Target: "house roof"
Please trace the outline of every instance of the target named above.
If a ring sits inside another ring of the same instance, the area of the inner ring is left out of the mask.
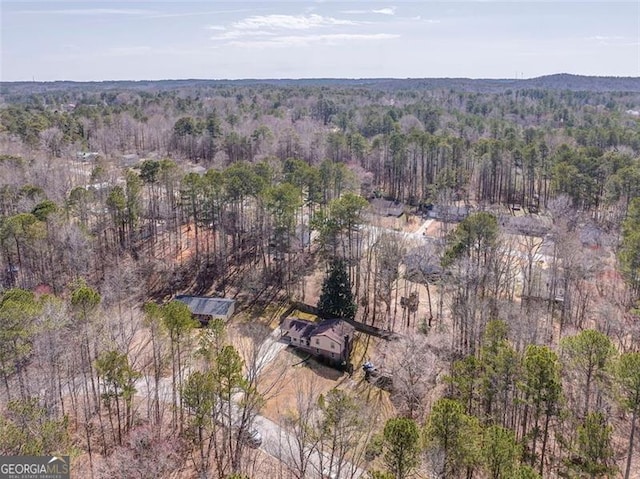
[[[199,175],[204,175],[207,171],[207,170],[204,166],[197,164],[189,167],[187,170],[188,173],[195,173]]]
[[[435,204],[429,212],[428,214],[431,218],[440,219],[462,219],[469,215],[471,211],[471,207],[464,205],[445,205]]]
[[[316,328],[312,332],[311,336],[318,336],[322,335],[342,344],[345,336],[352,336],[355,330],[355,328],[345,321],[340,319],[328,319],[330,320],[325,320],[318,324]]]
[[[290,333],[294,332],[301,337],[325,336],[340,344],[344,344],[344,336],[354,336],[355,328],[345,321],[340,319],[330,319],[317,323],[296,318],[286,318],[283,322],[282,329]]]
[[[393,216],[398,217],[402,215],[404,211],[405,204],[401,202],[379,198],[375,198],[370,200],[370,202],[376,213],[383,216]]]
[[[284,320],[282,325],[282,329],[288,331],[289,333],[293,332],[297,333],[301,337],[308,337],[312,331],[316,328],[316,323],[292,317],[289,317]]]
[[[198,315],[219,316],[227,316],[231,308],[235,304],[235,300],[223,298],[196,296],[178,295],[175,299],[184,303],[188,306],[191,312]]]

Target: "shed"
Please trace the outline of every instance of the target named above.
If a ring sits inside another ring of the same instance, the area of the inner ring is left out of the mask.
[[[175,299],[186,304],[191,312],[203,325],[207,325],[211,319],[221,319],[228,322],[235,310],[235,300],[232,299],[200,296],[177,295]]]

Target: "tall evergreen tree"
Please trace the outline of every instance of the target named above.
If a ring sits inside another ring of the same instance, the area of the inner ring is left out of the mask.
[[[354,299],[344,261],[340,260],[334,260],[331,265],[329,272],[324,281],[320,298],[317,306],[322,316],[331,317],[353,319],[357,310],[357,306]]]
[[[611,441],[613,428],[607,422],[605,417],[602,413],[596,412],[588,414],[583,423],[578,428],[575,460],[572,461],[571,468],[579,473],[587,475],[591,478],[596,478],[609,477],[616,472],[617,468],[613,466],[614,458],[614,452]]]
[[[393,475],[394,479],[403,479],[408,477],[419,463],[418,455],[420,434],[417,425],[413,420],[405,418],[392,418],[386,422],[383,433],[385,451],[384,456],[384,461],[388,469]]]
[[[592,386],[594,382],[601,382],[604,377],[604,373],[610,359],[617,352],[611,341],[607,336],[598,331],[592,330],[585,330],[574,336],[564,338],[561,343],[561,347],[565,363],[578,374],[578,378],[584,386],[584,395],[585,399],[582,418],[586,418],[589,413],[589,408]]]
[[[528,419],[526,409],[524,414],[523,433],[531,433],[531,444],[530,449],[532,467],[537,459],[537,444],[542,432],[541,452],[539,466],[539,474],[543,474],[550,422],[552,417],[557,416],[559,412],[559,403],[562,393],[562,388],[558,358],[555,352],[546,346],[528,345],[523,361],[523,371],[524,375],[521,387],[525,395],[525,408],[532,408],[533,418],[533,430],[529,430],[526,425]],[[540,422],[543,418],[542,430]]]
[[[640,198],[634,198],[630,203],[626,218],[622,225],[622,240],[618,255],[622,273],[636,295],[640,292]]]
[[[624,478],[629,479],[630,475],[633,453],[635,432],[638,415],[640,414],[640,353],[626,353],[621,355],[614,369],[614,375],[618,388],[618,392],[621,404],[627,411],[631,412],[631,428],[630,433],[627,459]]]
[[[464,468],[470,472],[479,459],[479,425],[477,419],[464,413],[464,406],[457,401],[446,398],[441,398],[434,405],[425,430],[427,440],[430,446],[442,455],[442,463],[440,468],[441,478],[452,479],[462,477]]]
[[[512,479],[518,466],[518,459],[521,451],[519,446],[516,441],[513,431],[494,425],[487,428],[483,433],[482,446],[482,454],[486,470],[490,479]]]

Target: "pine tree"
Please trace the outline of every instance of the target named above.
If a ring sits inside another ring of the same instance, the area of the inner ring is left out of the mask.
[[[95,362],[96,370],[103,383],[103,389],[102,398],[108,410],[112,427],[113,427],[112,418],[114,411],[117,419],[117,443],[121,446],[123,442],[123,433],[127,432],[132,424],[133,420],[133,414],[132,405],[133,397],[136,391],[135,384],[136,379],[140,377],[140,373],[136,372],[129,363],[127,355],[114,350],[102,352]],[[121,406],[122,402],[124,405],[124,415]],[[115,411],[112,409],[115,404]]]
[[[526,433],[531,432],[531,444],[530,449],[532,467],[536,460],[538,438],[542,435],[541,452],[538,471],[542,476],[545,460],[545,455],[547,447],[549,428],[551,418],[559,414],[559,404],[562,393],[562,385],[560,379],[559,361],[556,353],[546,346],[529,345],[526,350],[523,362],[523,371],[524,375],[521,387],[525,395],[525,404],[527,408],[531,408],[533,413],[533,427],[531,431],[526,427],[527,413],[525,415],[523,431]],[[542,429],[540,423],[542,419]]]
[[[393,475],[394,479],[403,479],[409,476],[413,470],[419,463],[419,450],[420,434],[417,425],[413,420],[405,418],[392,418],[387,421],[385,425],[383,434],[384,438],[384,461],[388,469]]]
[[[621,270],[632,289],[636,295],[640,292],[640,198],[634,198],[629,205],[627,216],[622,225],[622,242],[618,254]]]
[[[611,443],[613,427],[606,423],[608,422],[602,413],[596,412],[594,413],[589,413],[583,423],[578,427],[577,434],[577,441],[576,460],[573,461],[572,468],[578,472],[585,474],[592,478],[609,477],[617,471],[613,465],[615,454]]]
[[[488,427],[483,434],[482,447],[481,449],[486,470],[490,479],[508,479],[513,478],[514,472],[518,466],[518,458],[521,452],[513,431],[496,425]]]
[[[618,394],[621,404],[627,411],[631,412],[631,426],[627,458],[625,470],[625,479],[629,479],[631,470],[634,445],[634,439],[638,415],[640,414],[640,352],[624,353],[620,356],[614,369],[614,376],[618,390]]]
[[[590,412],[589,408],[592,387],[594,382],[597,384],[601,383],[605,376],[605,370],[610,360],[616,352],[616,350],[609,337],[598,331],[594,330],[585,330],[574,336],[564,338],[561,343],[563,358],[570,369],[576,372],[580,381],[584,386],[584,395],[585,399],[582,416],[585,419]]]
[[[476,417],[465,414],[463,405],[457,401],[446,398],[441,398],[434,404],[425,429],[426,437],[429,447],[439,452],[442,458],[442,464],[439,466],[441,477],[449,479],[462,477],[465,469],[470,472],[477,463],[479,458],[480,435],[480,427]]]
[[[343,260],[335,260],[332,263],[328,274],[324,281],[320,298],[317,306],[322,316],[328,317],[354,319],[357,310],[357,306],[354,300],[347,272]]]

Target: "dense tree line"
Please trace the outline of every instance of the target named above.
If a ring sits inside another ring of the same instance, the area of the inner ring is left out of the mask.
[[[257,461],[236,430],[249,430],[269,391],[256,383],[258,351],[239,351],[228,341],[221,323],[199,329],[184,305],[168,300],[179,291],[234,296],[247,311],[263,311],[277,301],[306,300],[307,282],[317,273],[325,277],[318,304],[324,315],[347,317],[405,336],[386,351],[387,367],[393,371],[391,399],[399,416],[384,423],[369,415],[375,406],[340,388],[319,397],[309,385],[283,419],[289,456],[281,477],[308,477],[318,450],[323,467],[350,478],[366,467],[376,477],[404,478],[423,470],[442,478],[628,477],[638,463],[636,430],[640,404],[638,303],[640,288],[640,139],[638,94],[527,90],[480,93],[449,90],[387,90],[363,87],[225,85],[162,90],[64,91],[6,96],[0,113],[0,366],[3,412],[0,421],[0,453],[13,454],[60,452],[78,446],[88,458],[87,475],[110,478],[126,457],[128,478],[153,463],[158,477],[176,468],[199,477],[253,475]],[[447,218],[429,240],[384,226],[366,201],[375,197],[398,201],[415,214],[472,206],[476,210],[464,218]],[[235,430],[224,423],[231,416],[240,417]]]

